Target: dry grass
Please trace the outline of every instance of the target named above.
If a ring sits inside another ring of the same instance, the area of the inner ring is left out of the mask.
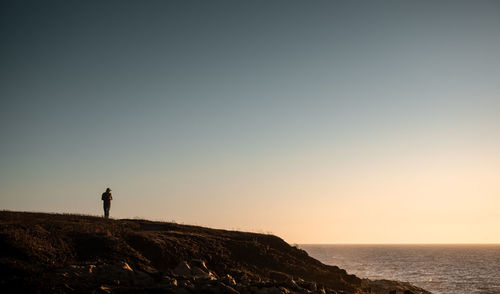
[[[21,276],[26,276],[21,284],[38,282],[43,276],[69,265],[112,264],[122,262],[126,262],[136,269],[152,269],[159,272],[170,272],[180,261],[198,259],[206,260],[207,266],[222,276],[228,273],[236,277],[253,276],[257,279],[269,278],[277,273],[322,282],[338,288],[348,288],[353,284],[359,283],[359,279],[349,275],[336,267],[327,266],[308,256],[303,250],[292,247],[278,237],[271,235],[212,229],[202,227],[134,219],[124,220],[105,219],[100,217],[70,214],[54,214],[1,211],[0,216],[0,254],[0,275],[10,277],[14,280]]]

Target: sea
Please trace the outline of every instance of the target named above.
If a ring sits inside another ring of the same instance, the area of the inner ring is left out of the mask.
[[[328,265],[336,265],[350,273],[362,278],[377,279],[385,279],[407,281],[417,286],[436,294],[500,294],[500,244],[496,245],[298,245],[311,256]]]

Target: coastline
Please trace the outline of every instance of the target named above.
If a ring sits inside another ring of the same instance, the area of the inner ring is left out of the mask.
[[[290,293],[313,294],[388,293],[425,294],[429,292],[405,282],[361,279],[335,266],[326,265],[308,255],[304,250],[291,246],[277,236],[235,231],[220,230],[194,226],[143,220],[116,220],[85,216],[3,211],[0,215],[0,244],[4,249],[0,262],[3,293],[23,292],[28,293],[175,293],[179,294],[196,293],[286,294]]]

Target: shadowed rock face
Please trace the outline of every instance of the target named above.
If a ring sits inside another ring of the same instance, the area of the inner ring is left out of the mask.
[[[299,293],[303,294],[358,293],[430,293],[409,284],[390,281],[376,281],[362,280],[335,266],[328,266],[308,256],[305,251],[291,246],[277,236],[211,229],[201,227],[137,220],[112,220],[86,216],[12,212],[0,212],[0,289],[2,293],[188,293],[276,294]]]

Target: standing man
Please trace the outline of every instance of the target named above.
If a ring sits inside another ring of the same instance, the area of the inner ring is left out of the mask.
[[[102,195],[101,199],[103,200],[104,216],[105,218],[109,218],[109,212],[111,204],[112,197],[111,190],[110,188],[107,188],[105,192]]]

